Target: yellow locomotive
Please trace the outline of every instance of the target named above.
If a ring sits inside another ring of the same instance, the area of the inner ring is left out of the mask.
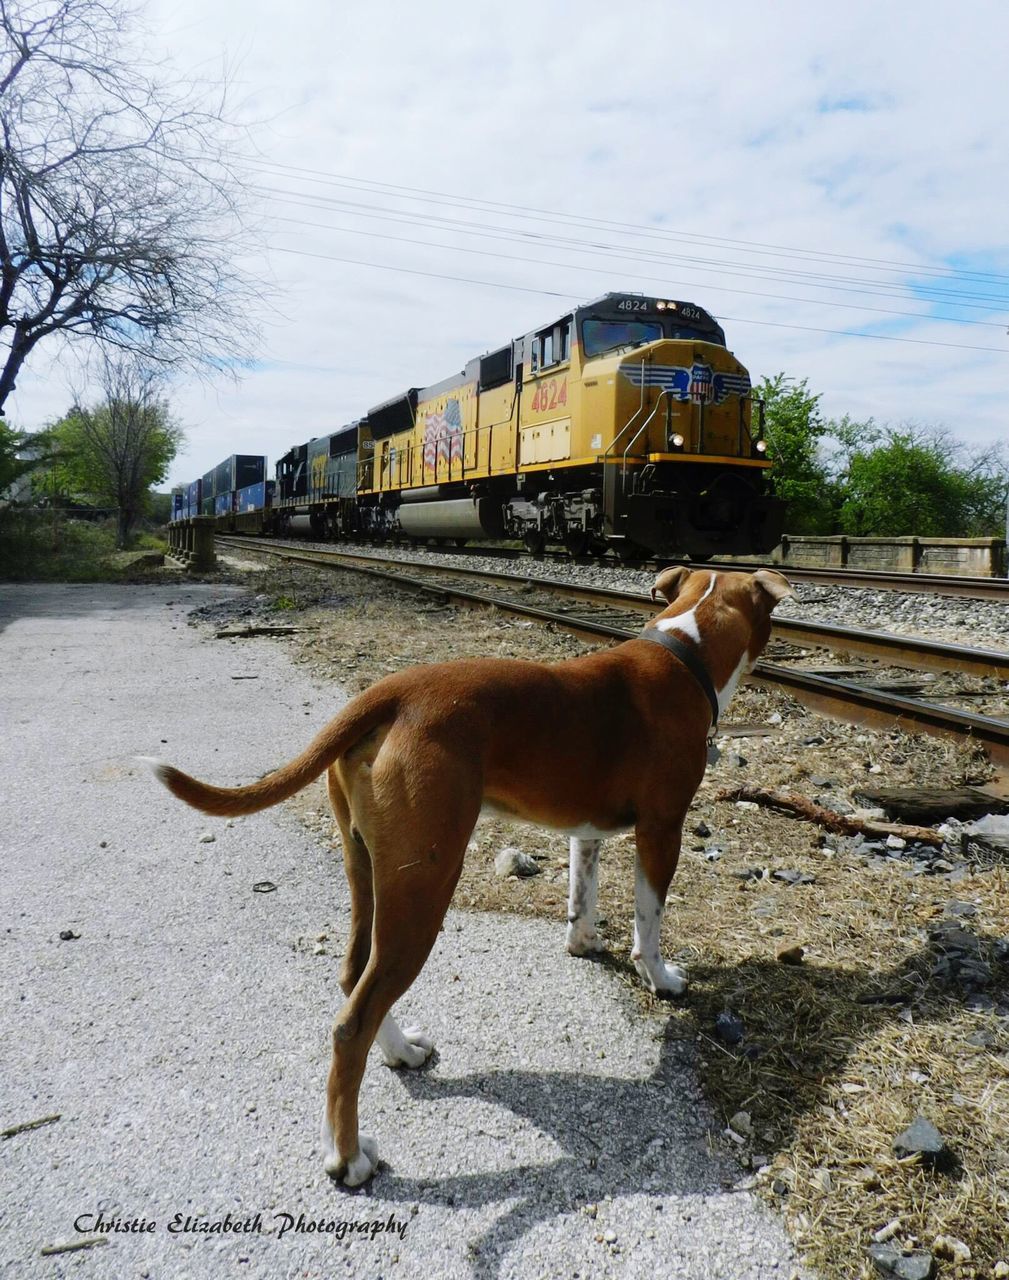
[[[468,363],[462,372],[429,387],[410,390],[374,408],[358,423],[291,451],[278,464],[274,517],[279,529],[294,515],[308,515],[316,531],[338,536],[406,536],[416,539],[521,539],[533,551],[561,543],[575,554],[612,548],[625,557],[646,552],[700,556],[769,552],[781,534],[784,505],[770,493],[765,448],[747,371],[726,348],[722,329],[705,310],[683,301],[611,293]]]

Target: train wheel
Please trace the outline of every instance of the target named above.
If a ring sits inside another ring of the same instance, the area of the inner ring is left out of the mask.
[[[590,546],[590,536],[586,530],[571,530],[565,535],[564,544],[566,549],[572,557],[583,557],[588,553]]]
[[[689,557],[691,562],[702,563],[706,563],[713,558],[714,552],[710,553],[700,554],[691,553]]]
[[[458,548],[463,548],[468,544],[468,539],[464,538],[455,538],[454,541],[454,545]]]
[[[648,554],[646,550],[638,544],[628,539],[622,539],[616,546],[617,555],[621,561],[629,561],[637,559],[646,558]]]
[[[545,548],[546,542],[545,536],[537,529],[529,529],[523,535],[523,543],[529,553],[535,556],[542,555]]]

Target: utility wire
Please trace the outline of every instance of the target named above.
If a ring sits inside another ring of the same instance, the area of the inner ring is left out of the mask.
[[[459,231],[466,235],[524,243],[531,241],[538,246],[569,248],[574,247],[587,252],[603,252],[610,257],[639,262],[650,262],[689,266],[696,270],[709,270],[750,279],[777,279],[811,288],[884,297],[926,299],[937,303],[990,312],[997,309],[1009,309],[1009,298],[973,293],[968,294],[926,286],[910,291],[904,286],[881,281],[869,282],[853,278],[764,267],[760,265],[653,252],[648,254],[620,252],[629,246],[610,245],[492,226],[488,229],[479,224],[421,214],[407,214],[389,211],[382,206],[370,206],[318,197],[298,198],[280,188],[253,188],[255,193],[266,197],[279,195],[284,202],[300,207],[413,225],[429,225],[432,229]],[[863,287],[868,283],[880,283],[884,288],[875,289]],[[755,270],[741,271],[732,268],[749,265]],[[980,298],[996,305],[981,305]],[[972,301],[959,301],[969,297]]]
[[[338,227],[329,224],[282,216],[274,216],[273,221],[346,234],[376,238],[397,243],[481,256],[528,265],[580,270],[598,274],[613,275],[613,268],[530,258],[487,250],[445,244],[356,228]],[[815,306],[830,306],[913,319],[921,321],[972,325],[994,328],[1004,332],[1006,326],[1004,322],[979,320],[963,317],[936,317],[925,314],[871,306],[860,302],[850,302],[780,295],[719,284],[712,285],[705,282],[703,287],[718,291]],[[621,272],[623,279],[648,281],[656,288],[677,289],[681,283],[695,284],[699,282],[683,279],[675,284],[655,280],[655,276]]]
[[[729,246],[766,256],[781,256],[856,264],[871,268],[881,267],[947,277],[989,281],[1009,284],[1009,274],[975,271],[968,269],[938,267],[928,264],[833,253],[826,251],[691,233],[670,229],[598,218],[591,218],[569,213],[482,199],[473,199],[449,193],[380,182],[267,160],[261,157],[239,157],[263,171],[306,176],[298,179],[358,191],[380,193],[395,199],[421,199],[429,203],[443,203],[453,207],[485,211],[489,208],[500,211],[511,217],[562,222],[566,225],[618,229],[623,233],[656,239],[668,239],[693,243]]]
[[[574,294],[452,275],[359,260],[272,245],[267,245],[270,250],[314,259],[341,263],[397,273],[536,294],[584,302],[590,300]],[[717,319],[737,323],[759,325],[840,336],[946,348],[950,349],[989,352],[1006,356],[1005,349],[878,334],[864,333],[769,321],[717,315]]]

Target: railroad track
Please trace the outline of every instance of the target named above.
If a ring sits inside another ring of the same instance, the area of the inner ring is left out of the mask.
[[[476,607],[488,607],[558,627],[592,640],[622,641],[634,636],[657,607],[646,594],[474,568],[407,562],[370,553],[316,548],[270,539],[218,537],[217,542],[227,548],[265,553],[290,562],[320,567],[353,569],[397,586]],[[758,662],[749,680],[781,688],[819,713],[878,729],[903,729],[976,740],[996,764],[1009,770],[1009,721],[823,673],[764,658]],[[812,648],[839,652],[890,667],[1009,681],[1009,652],[968,647],[925,639],[796,619],[774,618],[771,642],[801,650]]]
[[[410,554],[448,556],[463,560],[472,557],[515,562],[533,558],[536,563],[555,562],[559,564],[602,565],[612,568],[656,570],[673,565],[685,565],[689,567],[751,572],[761,568],[776,568],[795,580],[825,585],[999,601],[1009,604],[1009,579],[987,577],[895,572],[772,563],[768,561],[714,560],[701,562],[667,557],[620,561],[590,556],[572,557],[568,552],[547,550],[534,558],[524,549],[482,543],[470,546],[428,546],[417,544],[409,546]],[[373,554],[383,558],[380,544],[367,544],[372,550],[362,551],[362,555]]]

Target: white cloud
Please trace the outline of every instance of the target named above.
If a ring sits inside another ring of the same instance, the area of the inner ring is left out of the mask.
[[[601,0],[571,6],[528,0],[493,7],[448,0],[424,6],[393,0],[379,7],[292,0],[281,9],[263,2],[159,0],[150,11],[155,42],[184,65],[232,63],[258,151],[267,162],[459,196],[748,242],[752,247],[631,239],[612,229],[526,223],[508,215],[299,181],[282,169],[262,177],[260,185],[346,204],[312,209],[261,196],[274,297],[265,313],[264,367],[232,385],[179,384],[172,397],[191,439],[171,478],[189,480],[232,452],[266,452],[272,461],[291,444],[340,425],[402,388],[438,380],[477,353],[558,314],[564,303],[546,296],[407,274],[411,270],[589,297],[610,289],[674,292],[726,317],[809,327],[806,331],[725,320],[728,343],[756,376],[781,370],[809,379],[827,413],[944,423],[969,442],[1004,436],[1009,310],[1008,178],[1002,155],[1009,119],[1003,62],[1009,42],[1009,12],[1003,4],[971,0],[954,14],[938,1],[833,5],[727,3],[708,9],[657,0],[622,9]],[[985,288],[1004,301],[946,314],[1000,322],[992,329],[931,319],[931,307],[909,289],[915,271],[796,256],[795,249],[937,267],[965,259],[1005,277]],[[625,246],[620,253],[688,255],[695,262],[642,262],[525,239],[516,243],[377,219],[378,205],[398,216],[422,214]],[[62,357],[53,368],[40,358],[21,377],[12,416],[29,427],[66,407]],[[815,289],[811,280],[759,279],[768,266],[838,277],[849,287],[894,290],[895,297]],[[868,330],[952,346],[920,346],[835,336],[818,330]],[[435,249],[349,233],[350,228],[440,244]],[[282,249],[401,268],[403,273],[287,253]],[[839,303],[906,311],[919,318],[902,320]],[[516,256],[517,261],[458,252],[463,247]]]

